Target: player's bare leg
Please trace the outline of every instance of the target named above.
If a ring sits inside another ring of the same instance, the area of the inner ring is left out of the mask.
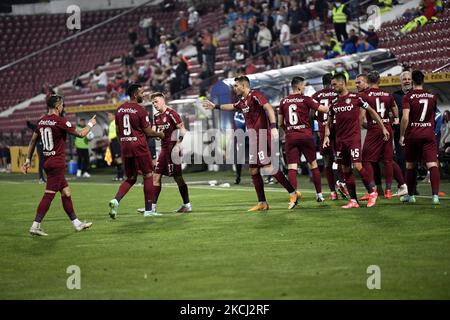
[[[157,213],[157,201],[159,197],[159,195],[161,191],[161,174],[152,173],[153,183],[153,198],[151,202],[151,210],[146,210],[149,208],[147,203],[146,207],[143,213],[144,217],[159,216],[161,216],[161,214]],[[140,211],[138,208],[138,212]]]
[[[427,162],[426,165],[430,173],[430,179],[432,191],[432,203],[436,205],[440,204],[439,195],[439,190],[440,178],[439,167],[437,162]]]
[[[372,176],[371,178],[370,173],[367,172],[364,167],[363,167],[361,162],[356,162],[352,164],[356,170],[357,170],[366,189],[369,194],[369,198],[368,200],[367,207],[371,207],[374,206],[378,197],[378,193],[377,193],[375,184]]]
[[[324,154],[324,162],[325,166],[324,169],[326,176],[327,181],[330,191],[330,200],[337,200],[338,198],[336,190],[334,175],[333,170],[333,159],[331,156]]]
[[[312,179],[315,187],[316,193],[316,201],[319,202],[324,202],[325,200],[322,193],[321,178],[320,173],[316,159],[310,163],[308,163],[309,168],[312,174]]]
[[[252,212],[259,211],[264,211],[269,209],[269,206],[266,200],[265,195],[264,188],[264,184],[259,168],[249,168],[249,169],[256,192],[257,193],[258,201],[257,205],[256,205],[248,210],[248,211]]]
[[[68,186],[61,190],[61,198],[64,210],[70,219],[76,231],[82,231],[91,227],[92,226],[92,222],[81,222],[77,217],[74,210],[72,201],[71,196],[70,189]]]
[[[342,208],[346,209],[359,208],[359,204],[357,200],[356,190],[355,179],[352,168],[350,166],[342,165],[342,170],[345,178],[350,199],[349,203],[346,205],[342,206]]]
[[[287,190],[290,195],[290,197],[288,209],[293,209],[298,203],[299,198],[301,197],[301,193],[297,191],[296,190],[281,171],[278,169],[275,173],[275,168],[271,165],[269,165],[264,167],[263,168],[264,171],[269,173],[270,174]]]
[[[33,223],[29,231],[31,235],[42,236],[47,236],[48,234],[44,232],[44,231],[41,227],[41,223],[43,219],[48,211],[51,204],[55,196],[56,192],[54,191],[49,190],[45,190],[43,197],[40,202],[37,209],[35,218]]]
[[[416,174],[415,163],[410,162],[406,162],[406,183],[408,187],[408,194],[401,197],[400,198],[401,201],[407,203],[416,203],[415,194],[416,178]]]
[[[112,199],[109,203],[110,210],[109,214],[112,219],[115,219],[118,213],[119,204],[121,200],[128,192],[131,188],[136,182],[136,180],[137,180],[135,176],[131,177],[127,177],[127,179],[126,180],[122,182],[116,195],[114,199]]]
[[[398,188],[397,192],[392,196],[397,197],[403,196],[408,194],[408,190],[407,185],[404,178],[403,173],[400,167],[395,160],[392,162],[393,168],[393,173],[394,177],[398,184]]]
[[[175,212],[183,213],[187,213],[192,211],[192,207],[189,199],[188,188],[182,176],[178,176],[174,176],[174,180],[175,180],[178,186],[180,194],[183,200],[183,205]]]

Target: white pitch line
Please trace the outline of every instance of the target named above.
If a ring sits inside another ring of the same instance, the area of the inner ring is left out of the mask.
[[[189,183],[188,181],[187,185],[192,189],[208,190],[221,191],[240,191],[255,192],[253,187],[244,188],[246,187],[229,187],[229,188],[214,186],[202,186],[194,185],[192,184],[207,183],[207,181],[196,181]],[[92,185],[105,186],[118,186],[118,184],[109,183],[91,182],[78,182],[75,184],[86,186]],[[36,184],[36,182],[25,181],[21,182],[13,181],[2,181],[0,183],[13,184]],[[286,190],[279,188],[269,188],[265,187],[264,191],[283,193],[287,192]],[[311,190],[304,190],[300,189],[299,192],[306,194],[316,194],[316,192]],[[165,187],[178,187],[176,183],[167,183],[162,185]],[[416,195],[415,198],[431,199],[431,196],[426,196]],[[439,197],[440,200],[450,200],[450,197]],[[137,185],[134,187],[142,187],[142,185]]]

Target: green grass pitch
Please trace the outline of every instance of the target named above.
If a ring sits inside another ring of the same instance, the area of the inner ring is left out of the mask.
[[[245,176],[241,185],[228,188],[211,187],[199,181],[211,179],[232,183],[233,172],[221,173],[203,173],[186,175],[194,211],[186,216],[172,213],[182,203],[177,188],[174,184],[163,186],[159,206],[162,217],[144,218],[135,211],[144,204],[142,187],[135,186],[121,203],[117,220],[111,221],[108,215],[108,203],[117,190],[119,184],[110,182],[111,176],[98,176],[88,180],[70,181],[74,206],[80,219],[94,222],[91,229],[80,233],[75,232],[63,210],[57,195],[42,225],[49,236],[44,238],[30,237],[28,231],[44,189],[43,185],[36,184],[36,175],[0,174],[0,299],[450,299],[450,200],[443,199],[440,206],[433,206],[429,197],[430,185],[419,183],[420,199],[413,205],[401,204],[397,199],[387,200],[381,199],[373,209],[363,208],[347,211],[340,208],[344,201],[316,203],[312,186],[303,175],[298,179],[303,198],[299,207],[291,211],[287,210],[288,195],[277,185],[265,185],[270,209],[267,213],[250,213],[245,211],[257,202],[249,177]],[[81,271],[81,289],[68,290],[67,285],[67,266],[77,265]],[[378,265],[381,272],[381,289],[368,290],[369,265]],[[441,190],[450,194],[450,184],[442,181]],[[359,182],[358,192],[364,191]]]

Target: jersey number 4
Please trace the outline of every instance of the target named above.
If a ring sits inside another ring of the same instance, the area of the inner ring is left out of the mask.
[[[41,138],[44,150],[48,151],[52,151],[54,147],[54,143],[53,139],[52,130],[50,127],[46,127],[44,128],[40,128]]]

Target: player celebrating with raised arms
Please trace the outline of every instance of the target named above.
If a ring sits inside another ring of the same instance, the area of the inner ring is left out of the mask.
[[[421,71],[416,70],[412,72],[413,89],[406,94],[403,99],[403,113],[401,121],[400,138],[399,143],[405,147],[406,169],[406,181],[408,188],[408,194],[400,198],[403,202],[415,203],[415,195],[416,177],[415,166],[417,161],[424,161],[430,173],[431,186],[432,190],[432,204],[440,204],[438,195],[439,191],[440,176],[439,169],[437,162],[437,152],[436,139],[434,134],[435,122],[435,115],[437,107],[436,96],[428,92],[423,89],[425,75]]]
[[[41,227],[41,223],[47,212],[57,192],[61,192],[61,198],[63,207],[70,219],[76,231],[81,231],[90,227],[92,222],[81,222],[77,217],[74,210],[69,187],[64,175],[66,167],[65,142],[67,133],[82,138],[86,137],[90,130],[96,123],[95,115],[89,121],[85,127],[78,132],[67,119],[62,116],[64,108],[63,96],[53,95],[47,99],[48,114],[43,116],[39,121],[30,141],[26,160],[22,168],[25,175],[30,167],[31,159],[39,138],[43,143],[44,167],[47,177],[47,183],[44,195],[38,206],[35,219],[29,231],[31,235],[44,236],[48,235]]]
[[[192,212],[192,206],[189,199],[188,187],[182,176],[182,170],[180,161],[181,157],[180,150],[180,145],[187,131],[179,114],[174,110],[167,106],[164,94],[156,92],[151,94],[150,98],[153,106],[157,111],[154,116],[154,124],[158,132],[164,132],[164,137],[161,141],[161,151],[156,163],[154,178],[153,182],[155,190],[153,204],[153,212],[156,212],[158,198],[161,191],[161,175],[172,176],[178,185],[179,191],[183,201],[182,206],[175,212],[183,213]],[[179,135],[178,140],[175,136],[177,130],[179,130]],[[175,160],[171,157],[178,157]]]
[[[285,150],[288,167],[288,175],[289,181],[294,188],[297,189],[297,175],[298,163],[301,152],[304,155],[311,171],[313,181],[316,191],[316,198],[317,202],[323,202],[324,198],[322,194],[321,178],[316,159],[316,146],[314,142],[313,133],[310,123],[310,114],[318,111],[321,113],[326,113],[330,110],[328,106],[320,105],[317,101],[310,97],[304,95],[305,83],[305,79],[298,76],[292,79],[291,84],[293,93],[280,101],[278,120],[279,128],[283,127],[285,131]]]
[[[232,104],[216,105],[208,100],[203,101],[205,108],[212,109],[219,109],[223,111],[233,111],[240,110],[243,114],[247,125],[248,131],[256,131],[256,135],[249,135],[249,139],[250,151],[249,155],[250,165],[250,172],[257,195],[259,203],[247,211],[261,211],[268,210],[269,206],[266,200],[264,189],[264,183],[260,171],[263,168],[273,172],[275,171],[271,163],[270,152],[270,138],[278,140],[279,136],[275,115],[273,108],[263,95],[259,92],[250,88],[250,79],[246,76],[241,76],[234,79],[234,90],[239,99],[236,103]],[[279,169],[273,176],[290,193],[290,199],[288,209],[292,209],[298,204],[299,194]],[[265,130],[266,132],[270,129],[270,134],[267,135],[269,141],[260,141],[259,137]]]
[[[335,74],[332,80],[332,88],[338,95],[332,102],[329,119],[325,129],[324,147],[328,147],[330,142],[330,128],[335,118],[336,144],[336,157],[343,170],[347,186],[351,199],[349,203],[342,207],[346,209],[359,207],[356,192],[355,178],[352,171],[352,163],[358,172],[370,196],[367,207],[371,207],[375,205],[377,197],[376,186],[362,165],[361,160],[361,139],[360,114],[360,108],[365,109],[381,128],[383,133],[383,138],[386,142],[389,138],[389,133],[384,126],[382,121],[378,114],[363,100],[355,93],[350,93],[347,88],[346,79],[344,75],[340,74]]]
[[[145,212],[146,216],[154,216],[159,215],[152,211],[153,193],[153,167],[150,153],[147,141],[147,136],[151,136],[163,138],[165,133],[158,133],[152,129],[147,110],[139,104],[143,102],[144,92],[144,88],[138,84],[130,84],[126,93],[130,96],[130,101],[124,103],[117,108],[115,119],[117,136],[121,146],[121,153],[127,179],[122,182],[116,195],[109,203],[110,210],[109,214],[112,219],[115,219],[118,213],[119,204],[122,199],[136,182],[138,173],[141,173],[143,177],[145,206]]]

